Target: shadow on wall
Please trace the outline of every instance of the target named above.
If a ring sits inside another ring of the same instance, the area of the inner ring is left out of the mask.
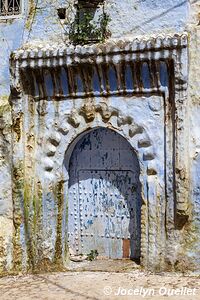
[[[115,94],[121,94],[126,95],[140,92],[147,93],[155,89],[164,89],[169,87],[169,72],[171,71],[170,67],[166,62],[159,60],[160,61],[128,62],[121,62],[118,66],[114,64],[107,64],[103,63],[95,66],[87,64],[81,64],[79,67],[73,66],[50,69],[44,69],[33,72],[25,72],[23,75],[23,88],[27,93],[32,95],[37,99],[46,99],[51,100],[55,98],[58,100],[69,97],[84,97],[89,95],[97,97],[108,96]],[[157,69],[154,73],[152,68]]]

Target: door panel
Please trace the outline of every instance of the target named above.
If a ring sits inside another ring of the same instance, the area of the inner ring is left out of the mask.
[[[139,258],[140,254],[140,216],[141,196],[139,178],[139,165],[135,154],[127,141],[113,131],[101,128],[97,129],[83,137],[77,144],[72,154],[70,162],[69,203],[69,222],[68,229],[70,247],[78,254],[86,254],[93,250],[98,250],[100,256],[108,258],[119,258],[126,257]]]

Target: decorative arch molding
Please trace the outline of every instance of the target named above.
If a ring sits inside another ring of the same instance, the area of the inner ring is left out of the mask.
[[[60,120],[60,124],[53,124],[45,141],[45,149],[43,152],[44,157],[43,162],[44,162],[43,167],[45,171],[45,176],[43,184],[48,188],[53,182],[64,181],[64,195],[68,196],[68,184],[69,174],[68,163],[74,148],[78,140],[89,131],[98,128],[108,128],[115,131],[126,139],[130,144],[137,155],[140,166],[140,180],[142,188],[142,198],[143,200],[141,210],[141,261],[142,265],[147,266],[153,265],[153,253],[149,253],[148,237],[155,234],[154,230],[149,223],[149,219],[152,215],[148,211],[151,206],[152,201],[151,197],[157,193],[159,194],[160,185],[157,174],[160,171],[157,169],[158,163],[155,151],[155,147],[154,143],[150,138],[145,128],[134,121],[133,117],[125,114],[120,110],[114,107],[108,106],[105,102],[101,102],[98,104],[88,103],[66,115],[64,119]],[[160,199],[161,206],[165,206],[165,203]],[[63,157],[63,149],[67,149]],[[67,203],[63,204],[67,206]]]
[[[118,108],[110,107],[104,102],[100,102],[99,104],[88,103],[73,111],[60,120],[60,124],[54,124],[50,130],[45,142],[44,167],[48,178],[52,179],[51,174],[55,165],[60,169],[60,175],[62,175],[62,163],[63,157],[60,153],[59,148],[63,149],[67,149],[76,138],[87,130],[99,127],[104,127],[112,129],[116,131],[121,135],[128,140],[137,154],[142,168],[144,171],[144,165],[148,162],[148,170],[146,172],[150,175],[157,175],[156,164],[153,168],[155,157],[155,152],[153,144],[144,127],[138,124],[136,124],[132,117],[128,115],[124,115]]]

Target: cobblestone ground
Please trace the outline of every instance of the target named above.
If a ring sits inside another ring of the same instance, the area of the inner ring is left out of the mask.
[[[150,299],[162,300],[166,299],[191,300],[200,300],[200,276],[185,276],[178,274],[168,274],[154,275],[142,272],[138,270],[129,271],[121,273],[115,272],[102,272],[98,271],[72,272],[55,273],[40,275],[12,276],[0,278],[0,300],[9,300],[18,299],[22,300],[29,299],[47,299],[58,300],[67,299],[65,300],[94,299],[135,299],[133,300]]]

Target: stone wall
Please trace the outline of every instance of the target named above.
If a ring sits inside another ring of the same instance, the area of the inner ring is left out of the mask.
[[[59,108],[56,102],[53,107],[48,107],[45,101],[41,101],[41,107],[35,104],[32,95],[26,93],[20,94],[24,88],[19,91],[15,88],[10,97],[10,84],[9,59],[11,52],[19,48],[42,50],[48,42],[50,51],[54,51],[54,45],[69,43],[69,23],[74,21],[75,12],[73,0],[67,1],[36,1],[32,0],[26,5],[23,17],[7,20],[0,19],[0,60],[1,64],[0,77],[0,240],[0,271],[7,271],[12,269],[25,270],[34,266],[40,267],[39,256],[43,257],[42,264],[56,263],[60,264],[60,259],[66,256],[64,248],[60,249],[62,243],[63,235],[61,227],[61,213],[63,188],[61,179],[56,181],[44,195],[44,183],[38,174],[42,173],[38,161],[40,156],[48,152],[50,157],[44,157],[45,178],[51,181],[51,158],[55,149],[55,145],[60,143],[58,134],[52,137],[48,136],[51,126],[55,126],[65,136],[69,128],[59,128],[58,124],[52,125],[57,115],[62,113],[64,105],[61,101]],[[177,92],[177,107],[180,113],[177,117],[176,139],[179,156],[174,158],[177,162],[177,167],[175,171],[177,196],[179,217],[182,217],[183,223],[174,221],[174,208],[172,198],[168,199],[166,205],[168,209],[169,217],[166,224],[161,223],[162,230],[166,230],[166,240],[162,240],[166,247],[159,246],[160,252],[156,254],[154,241],[156,221],[150,230],[152,246],[150,252],[155,254],[150,259],[149,266],[154,269],[162,265],[165,268],[182,270],[186,265],[189,269],[200,268],[199,253],[200,249],[199,188],[200,166],[199,151],[200,147],[199,120],[199,24],[200,20],[199,15],[200,8],[197,1],[157,1],[149,0],[143,1],[133,0],[127,1],[113,0],[105,2],[104,10],[111,17],[108,26],[111,35],[110,40],[117,44],[120,39],[132,39],[137,36],[139,41],[145,32],[146,37],[160,34],[162,39],[167,33],[181,33],[187,29],[189,36],[189,87],[186,107],[180,92]],[[187,60],[180,62],[180,70],[182,85],[187,76]],[[44,128],[43,135],[52,142],[49,149],[45,149],[40,153],[39,146],[46,142],[40,134],[40,128]],[[57,9],[62,7],[66,8],[66,20],[60,20],[57,13]],[[155,190],[152,177],[149,182],[153,195],[158,193],[163,184],[158,184],[159,188]],[[160,214],[164,217],[163,212],[159,212],[154,209],[158,203],[152,198],[153,203],[152,216]],[[12,141],[18,142],[23,136],[25,142],[13,149]],[[74,100],[69,100],[67,110],[71,111]],[[48,108],[51,112],[45,121],[45,112]],[[155,255],[161,256],[154,265],[154,259]],[[120,110],[122,104],[118,103],[114,109]],[[20,99],[24,100],[19,106],[15,103]],[[88,112],[90,118],[93,113],[99,115],[99,112]],[[12,103],[12,116],[9,102]],[[55,216],[49,221],[51,213]],[[46,233],[43,227],[49,227]],[[58,153],[63,156],[64,150]],[[12,73],[12,81],[16,79]],[[188,127],[189,133],[183,129]],[[15,196],[19,200],[16,205]],[[164,255],[159,254],[166,250]],[[77,103],[82,103],[77,98]],[[73,122],[77,121],[76,117]]]
[[[200,186],[199,175],[199,170],[200,166],[199,161],[200,134],[199,127],[199,114],[200,110],[199,103],[200,92],[199,87],[199,62],[198,64],[200,58],[199,53],[199,41],[200,35],[199,20],[200,4],[196,1],[191,1],[191,7],[189,23],[187,27],[190,36],[189,51],[189,109],[188,116],[189,136],[188,141],[189,145],[190,171],[190,203],[191,217],[183,233],[183,238],[182,242],[183,248],[183,256],[182,261],[185,265],[185,257],[189,257],[189,266],[194,265],[199,268],[200,243],[199,239],[200,231],[200,220],[199,216],[200,206],[199,208],[200,201],[199,190]]]

